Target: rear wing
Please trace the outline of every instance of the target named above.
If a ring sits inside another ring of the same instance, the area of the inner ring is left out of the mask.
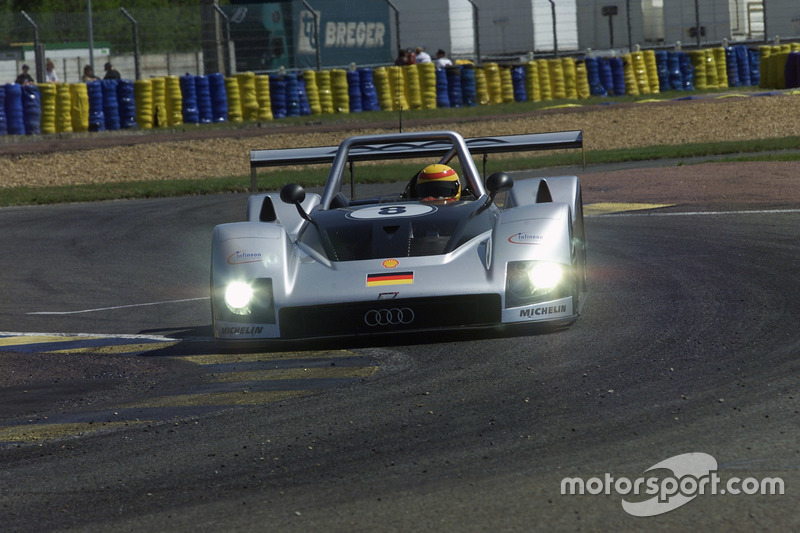
[[[582,163],[585,168],[585,152],[581,130],[559,132],[471,138],[464,141],[472,155],[482,154],[486,162],[486,154],[580,148],[582,152]],[[251,192],[257,192],[257,171],[261,168],[294,165],[317,164],[329,164],[333,162],[339,146],[284,149],[250,150]],[[415,156],[443,156],[452,150],[452,144],[440,141],[402,141],[390,143],[378,143],[353,147],[349,152],[348,161],[371,161],[397,159],[408,157],[409,151],[413,151]]]

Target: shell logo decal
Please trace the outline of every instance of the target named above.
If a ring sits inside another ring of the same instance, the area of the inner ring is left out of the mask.
[[[398,260],[394,259],[387,259],[382,262],[382,266],[386,268],[394,268],[398,266],[399,262]]]

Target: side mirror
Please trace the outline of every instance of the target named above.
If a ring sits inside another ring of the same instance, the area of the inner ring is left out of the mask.
[[[293,204],[299,204],[303,202],[305,198],[305,192],[303,187],[298,184],[287,184],[280,190],[280,198],[284,203]]]
[[[495,196],[500,192],[507,191],[513,188],[513,178],[508,174],[504,172],[495,172],[488,177],[486,181],[486,187],[489,193],[490,201],[494,201]]]
[[[303,208],[301,204],[305,199],[306,194],[303,187],[298,184],[287,184],[280,190],[280,198],[285,203],[294,204],[300,216],[304,219],[314,224],[314,222],[308,213]]]

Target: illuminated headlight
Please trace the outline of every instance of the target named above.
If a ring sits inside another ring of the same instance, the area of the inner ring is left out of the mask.
[[[248,284],[244,282],[232,282],[226,287],[224,295],[224,301],[232,313],[243,315],[249,313],[254,293],[252,287]]]
[[[519,261],[509,263],[507,274],[507,295],[514,300],[523,301],[545,295],[553,291],[559,284],[563,276],[564,270],[561,264],[556,263],[537,261]]]
[[[548,291],[553,289],[561,280],[563,271],[561,265],[555,263],[543,262],[538,262],[533,265],[529,272],[529,276],[534,287],[539,291]]]

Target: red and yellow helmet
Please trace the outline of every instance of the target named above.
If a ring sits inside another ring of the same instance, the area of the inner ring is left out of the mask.
[[[424,168],[417,176],[416,190],[418,198],[424,200],[460,200],[461,191],[460,180],[455,170],[448,166],[443,164],[431,164]]]

